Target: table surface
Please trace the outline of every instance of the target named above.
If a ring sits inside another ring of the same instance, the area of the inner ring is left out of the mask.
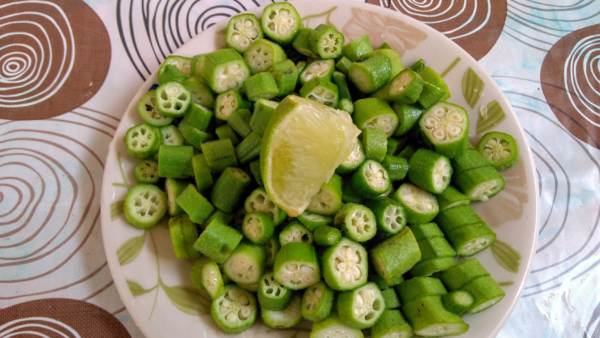
[[[33,325],[36,317],[60,318],[60,322],[37,322],[41,326],[72,329],[83,337],[143,337],[120,300],[108,268],[101,239],[99,212],[103,167],[108,147],[121,116],[138,88],[169,54],[207,27],[240,12],[268,2],[252,0],[161,1],[155,0],[3,0],[0,4],[0,204],[0,337],[6,324],[21,322]],[[521,300],[498,337],[600,337],[600,268],[600,232],[598,225],[600,214],[600,145],[600,0],[535,1],[529,0],[459,0],[453,1],[367,0],[374,5],[408,14],[449,36],[480,62],[509,98],[525,130],[535,158],[541,200],[539,234],[532,271]],[[473,25],[470,35],[455,36],[456,27]],[[23,74],[37,63],[47,65],[29,78]]]

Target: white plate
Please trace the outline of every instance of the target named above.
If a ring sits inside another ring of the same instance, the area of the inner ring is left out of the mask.
[[[350,41],[368,33],[375,48],[385,41],[400,53],[406,66],[423,57],[427,64],[442,74],[452,93],[451,101],[468,109],[471,121],[470,133],[474,142],[479,138],[475,134],[480,108],[496,100],[506,113],[506,119],[493,129],[511,133],[519,144],[521,159],[518,165],[503,173],[507,188],[488,202],[472,204],[477,212],[497,232],[498,240],[493,249],[484,251],[476,256],[489,271],[494,279],[501,283],[507,295],[499,304],[481,314],[464,316],[471,329],[462,337],[477,338],[495,337],[510,315],[523,289],[531,264],[537,235],[538,213],[538,184],[531,152],[523,131],[509,102],[491,78],[469,54],[443,35],[421,23],[394,11],[362,3],[318,0],[294,2],[306,26],[313,28],[325,22],[335,25]],[[155,75],[142,86],[125,113],[109,149],[103,181],[101,222],[105,249],[112,276],[123,301],[138,326],[148,338],[176,337],[180,338],[225,336],[214,325],[210,316],[210,302],[195,290],[189,276],[192,261],[177,261],[172,248],[168,231],[163,224],[147,232],[131,227],[119,213],[128,185],[136,184],[132,172],[137,161],[128,156],[122,139],[127,129],[142,122],[136,110],[137,101],[156,80]],[[212,51],[225,46],[223,30],[228,23],[224,20],[203,32],[185,44],[175,54],[189,56]],[[468,68],[472,69],[484,83],[484,93],[473,109],[469,108],[461,87],[463,76]],[[246,337],[262,336],[281,337],[308,337],[310,323],[304,322],[294,328],[283,331],[270,330],[259,322],[241,336]],[[256,8],[250,11],[259,17],[263,8]]]

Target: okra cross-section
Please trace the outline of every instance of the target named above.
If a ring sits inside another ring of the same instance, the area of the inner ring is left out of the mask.
[[[137,164],[134,170],[134,175],[138,183],[143,183],[154,184],[158,183],[160,178],[158,174],[158,163],[152,160],[146,159]]]
[[[281,329],[289,328],[297,324],[302,320],[301,303],[301,298],[299,294],[294,294],[290,303],[285,309],[278,311],[265,309],[261,309],[262,314],[262,318],[265,325],[272,328]]]
[[[231,280],[239,284],[244,284],[246,285],[258,283],[266,267],[266,251],[264,246],[255,244],[246,241],[242,241],[235,249],[223,264],[223,270]]]
[[[345,41],[344,36],[332,26],[321,24],[311,32],[310,39],[311,49],[319,55],[323,59],[333,59],[339,57],[342,53],[342,47]]]
[[[307,66],[300,74],[300,81],[302,85],[317,77],[322,78],[325,80],[329,81],[335,69],[335,65],[334,60],[316,60],[307,65]]]
[[[233,49],[222,49],[208,54],[205,59],[202,74],[202,78],[210,87],[213,91],[220,94],[231,88],[238,90],[242,88],[243,81],[250,76],[250,70],[241,55]]]
[[[434,195],[410,183],[403,183],[398,189],[394,195],[394,199],[398,201],[406,211],[407,219],[408,223],[415,224],[427,223],[435,218],[439,211],[438,201]]]
[[[321,278],[321,273],[315,248],[312,244],[304,243],[288,243],[282,247],[275,257],[274,270],[274,277],[276,281],[292,290],[298,290],[303,289],[318,282]]]
[[[263,32],[260,26],[260,24],[255,14],[245,13],[231,17],[229,20],[226,32],[225,41],[228,47],[236,50],[237,52],[242,53],[246,51],[255,40],[263,38]]]
[[[385,302],[378,287],[373,283],[366,283],[366,284],[354,290],[344,292],[339,294],[337,300],[337,309],[341,320],[348,326],[358,329],[364,329],[373,326],[385,309]]]
[[[156,91],[154,90],[146,92],[138,102],[137,109],[140,116],[147,124],[157,127],[165,126],[171,124],[173,120],[173,117],[168,117],[162,114],[158,108],[156,97]]]
[[[293,292],[289,289],[275,281],[273,275],[273,271],[267,271],[260,279],[258,291],[258,300],[262,310],[281,311],[288,307],[292,299]]]
[[[309,205],[306,210],[309,212],[324,215],[334,215],[338,211],[342,204],[342,180],[340,176],[334,174],[330,180],[322,185],[320,191],[314,196],[312,198]]]
[[[285,60],[286,56],[282,48],[277,44],[265,39],[261,39],[255,41],[244,53],[244,59],[250,69],[252,74],[257,74],[266,71],[270,66]]]
[[[366,158],[364,148],[362,142],[358,139],[356,146],[352,151],[346,160],[340,164],[336,170],[336,173],[341,174],[345,174],[350,173],[355,170],[364,162]]]
[[[374,237],[377,231],[376,220],[372,211],[368,208],[362,205],[354,203],[345,204],[336,215],[334,220],[334,224],[336,227],[341,229],[345,236],[358,242],[364,242]]]
[[[287,225],[282,230],[279,235],[279,241],[282,246],[284,246],[289,243],[303,243],[312,244],[313,240],[313,234],[301,224],[297,221],[293,221]]]
[[[309,81],[301,88],[300,92],[300,96],[320,103],[332,107],[336,107],[338,103],[338,90],[337,86],[329,81],[319,77],[316,77]]]
[[[250,102],[243,99],[239,92],[235,89],[230,89],[222,93],[217,96],[215,104],[215,116],[219,119],[227,121],[232,114],[236,111],[242,109],[249,109],[251,106]]]
[[[398,116],[386,101],[378,98],[366,98],[358,100],[354,103],[354,109],[353,120],[356,125],[362,130],[369,127],[381,129],[385,131],[387,138],[393,135],[398,126]]]
[[[347,238],[344,238],[335,245],[328,248],[324,251],[321,257],[321,264],[323,271],[323,277],[329,287],[336,291],[350,290],[354,289],[366,283],[368,276],[368,260],[367,253],[363,246]]]
[[[453,170],[450,161],[447,157],[425,149],[421,148],[412,156],[409,162],[410,166],[408,173],[409,180],[414,184],[427,191],[436,194],[440,194],[449,186],[451,177]]]
[[[132,158],[143,159],[151,157],[158,153],[162,138],[159,130],[147,124],[142,123],[128,129],[125,136],[125,142],[127,151]]]
[[[446,102],[439,102],[424,112],[419,122],[420,128],[425,137],[434,148],[436,152],[449,158],[454,158],[463,152],[468,142],[468,138],[469,120],[467,112],[462,107]]]
[[[157,106],[161,114],[170,117],[179,117],[185,114],[192,100],[192,93],[184,86],[177,82],[167,82],[156,89]]]
[[[231,284],[225,286],[225,293],[213,301],[211,308],[211,314],[213,319],[219,328],[224,332],[228,334],[235,334],[243,332],[252,326],[256,318],[257,312],[256,300],[253,294],[235,285]]]
[[[133,188],[128,192],[123,205],[125,215],[128,223],[137,228],[144,229],[150,228],[158,224],[167,211],[167,198],[165,193],[156,186],[152,184],[139,184]]]
[[[307,319],[315,322],[327,318],[330,314],[333,307],[334,299],[334,291],[329,288],[323,281],[319,281],[319,282],[307,288],[304,292],[302,299],[302,316]]]
[[[519,159],[519,151],[516,142],[512,136],[506,133],[498,132],[488,132],[482,137],[477,146],[477,150],[493,167],[499,171],[507,170],[515,165]]]
[[[272,221],[269,215],[265,213],[259,212],[253,213],[248,213],[244,218],[242,229],[243,233],[248,239],[254,243],[259,244],[263,244],[267,242],[273,235],[274,231],[274,226]]]
[[[266,192],[263,188],[257,188],[247,197],[244,206],[247,213],[256,212],[263,212],[269,214],[272,219],[275,226],[279,225],[287,216],[285,212],[274,204]]]
[[[391,181],[387,172],[381,164],[373,160],[369,159],[364,162],[352,176],[351,181],[352,187],[355,192],[364,197],[371,198],[383,194],[390,189]]]
[[[264,34],[270,39],[283,46],[286,46],[292,43],[297,33],[304,27],[300,16],[293,5],[288,3],[283,2],[281,3],[275,3],[265,7],[261,19],[261,24]]]
[[[394,235],[401,231],[406,225],[406,212],[399,202],[387,197],[378,197],[368,202],[367,207],[371,209],[375,217],[378,230],[381,234]]]

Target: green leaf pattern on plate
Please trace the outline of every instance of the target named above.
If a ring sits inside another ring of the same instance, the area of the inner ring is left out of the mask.
[[[506,282],[501,282],[497,284],[502,287],[508,286],[512,286],[514,283],[514,281],[508,281]]]
[[[120,217],[120,216],[123,212],[124,201],[116,201],[111,204],[111,221],[115,221],[116,219]]]
[[[129,263],[136,259],[140,253],[144,245],[147,233],[145,230],[142,235],[131,238],[121,245],[117,250],[117,255],[119,263],[121,266]]]
[[[498,263],[505,269],[510,272],[517,273],[519,269],[520,263],[521,258],[522,258],[521,254],[517,251],[510,245],[500,240],[496,240],[491,248],[493,256]]]
[[[159,280],[159,284],[164,291],[171,302],[180,310],[191,315],[205,315],[210,313],[211,300],[209,296],[200,292],[197,288],[186,286],[174,286],[170,287],[165,285],[162,281]]]
[[[135,297],[148,293],[155,289],[159,285],[156,285],[153,287],[149,289],[144,289],[141,285],[134,281],[127,279],[126,280],[127,284],[131,293]]]
[[[483,93],[485,83],[481,79],[473,70],[469,67],[465,72],[462,79],[462,92],[465,99],[470,107],[474,108]]]
[[[476,134],[481,134],[490,130],[502,122],[506,118],[506,114],[498,102],[495,100],[484,106],[480,109],[477,123],[476,128]]]

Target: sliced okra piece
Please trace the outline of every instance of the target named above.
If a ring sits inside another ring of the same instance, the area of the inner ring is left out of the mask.
[[[158,158],[158,177],[184,178],[191,177],[194,175],[192,164],[192,159],[194,155],[193,147],[187,146],[169,146],[161,145],[159,149]]]
[[[318,260],[315,248],[312,244],[304,243],[289,243],[282,246],[281,250],[276,254],[274,265],[274,279],[291,290],[298,290],[303,289],[316,283],[321,279],[321,274]]]
[[[371,98],[375,98],[383,100],[389,103],[393,103],[393,100],[390,98],[389,93],[390,84],[386,84],[386,85],[382,87],[378,90],[370,95]]]
[[[311,331],[310,338],[336,338],[340,337],[349,338],[364,338],[363,332],[361,330],[352,328],[344,324],[340,319],[336,311],[332,311],[329,317],[321,321],[315,322]]]
[[[242,231],[246,237],[252,242],[256,244],[263,244],[267,242],[273,236],[274,232],[274,228],[273,223],[269,215],[265,213],[259,212],[245,214],[246,215],[243,222]]]
[[[353,121],[359,129],[363,130],[370,127],[381,129],[386,133],[386,138],[392,136],[398,125],[398,118],[395,112],[386,101],[376,98],[367,98],[365,99],[357,100],[354,104],[355,108],[355,112],[353,115]]]
[[[455,176],[461,174],[466,171],[473,169],[490,166],[490,165],[481,154],[468,143],[467,142],[465,149],[457,156],[451,160]]]
[[[260,169],[260,160],[257,160],[250,162],[250,168],[255,180],[260,187],[262,187],[265,185],[264,184],[262,180],[262,175]]]
[[[467,196],[472,201],[486,201],[504,189],[505,183],[504,178],[493,167],[489,166],[469,170],[454,176],[453,178],[453,182],[457,189]]]
[[[149,184],[138,184],[129,191],[125,197],[123,209],[128,223],[137,228],[142,229],[147,229],[157,225],[165,214],[167,210],[167,198],[165,193],[155,185]]]
[[[213,301],[211,308],[211,314],[214,321],[221,330],[227,334],[238,334],[250,328],[254,323],[258,311],[255,297],[252,293],[245,290],[234,284],[229,284],[224,287],[224,294]]]
[[[375,273],[369,277],[369,281],[370,281],[376,284],[381,290],[395,286],[405,281],[402,275],[401,275],[394,279],[389,282],[386,282],[379,274]]]
[[[180,260],[190,258],[185,241],[181,224],[184,218],[190,221],[186,214],[182,216],[174,217],[170,218],[168,223],[171,240],[176,257]]]
[[[162,138],[159,130],[147,124],[142,123],[128,129],[125,136],[125,143],[127,151],[132,158],[143,159],[149,158],[157,154],[162,142]]]
[[[385,302],[379,288],[373,283],[366,283],[366,284],[354,290],[342,292],[337,296],[337,310],[341,320],[347,325],[359,329],[364,329],[373,326],[377,321],[385,309]]]
[[[201,225],[202,229],[205,229],[212,221],[216,219],[217,220],[223,224],[227,225],[228,224],[233,220],[233,214],[224,212],[218,209],[213,212],[205,222],[205,223]]]
[[[383,42],[381,46],[378,48],[376,49],[393,49],[387,42]]]
[[[458,228],[469,225],[481,223],[485,222],[478,216],[470,205],[462,205],[452,208],[450,208],[440,212],[436,217],[435,221],[439,226],[442,231],[446,234]]]
[[[407,226],[402,231],[385,240],[370,251],[370,256],[376,271],[384,280],[389,283],[409,270],[421,259],[421,255],[418,244],[412,232]]]
[[[330,60],[315,60],[308,64],[304,70],[300,74],[300,81],[302,85],[317,77],[321,78],[328,81],[330,80],[332,75],[335,70],[335,65],[334,60],[328,59]]]
[[[167,178],[165,181],[165,191],[167,196],[168,212],[170,216],[177,216],[183,214],[184,212],[183,210],[176,202],[177,197],[187,188],[188,183],[184,181],[171,178]]]
[[[218,94],[222,93],[229,89],[241,90],[244,80],[250,76],[250,69],[240,54],[233,49],[221,49],[206,55],[202,73],[202,78],[213,91]]]
[[[221,140],[202,143],[201,148],[203,154],[209,167],[213,173],[220,173],[228,167],[237,166],[238,163],[233,145],[229,139]]]
[[[369,94],[376,92],[379,89],[386,85],[390,77],[391,71],[391,62],[388,56],[380,54],[372,57],[361,62],[353,62],[349,68],[348,75],[350,79],[359,90],[364,93]]]
[[[307,66],[307,62],[303,60],[299,60],[301,61],[297,61],[296,64],[295,64],[298,71],[299,76],[305,70]]]
[[[299,92],[300,96],[320,103],[332,107],[336,107],[338,103],[338,89],[336,85],[329,81],[322,78],[316,77],[304,84]]]
[[[419,104],[425,109],[427,109],[432,106],[441,101],[441,100],[445,93],[442,89],[434,85],[424,81],[422,91],[420,96],[418,100]]]
[[[251,132],[250,123],[252,112],[248,109],[240,109],[231,114],[227,121],[228,125],[238,134],[243,138],[247,137]]]
[[[342,178],[335,173],[330,180],[322,185],[318,193],[312,197],[310,202],[306,210],[312,213],[329,216],[335,215],[342,205]]]
[[[396,181],[404,179],[408,172],[409,172],[410,166],[407,160],[403,158],[398,157],[389,155],[386,155],[381,163],[381,164],[387,172],[389,176],[391,181]]]
[[[280,45],[287,46],[293,42],[296,35],[303,27],[302,19],[292,4],[286,3],[274,3],[265,7],[261,19],[261,24],[264,34],[270,39]]]
[[[213,135],[210,134],[204,131],[199,130],[188,123],[184,121],[181,121],[178,126],[178,129],[187,143],[188,144],[199,150],[201,149],[201,145],[205,142],[209,141],[213,139]]]
[[[414,277],[396,286],[396,290],[403,303],[407,303],[420,298],[435,296],[440,297],[448,293],[441,280],[437,278],[427,277]]]
[[[463,287],[478,278],[485,276],[489,276],[489,273],[477,259],[469,259],[443,272],[440,276],[441,279],[449,291],[455,291],[463,289]]]
[[[174,66],[180,70],[185,76],[190,76],[192,59],[187,57],[179,56],[175,55],[171,55],[166,58],[161,65],[157,74],[160,75],[162,69],[164,72],[164,68],[169,65]]]
[[[170,117],[180,117],[185,114],[191,102],[192,94],[185,86],[178,82],[168,82],[156,88],[156,96],[157,106],[161,114]]]
[[[173,120],[173,117],[169,117],[162,114],[158,108],[156,97],[156,90],[151,90],[144,94],[138,102],[137,109],[140,116],[144,121],[146,123],[152,126],[158,127],[162,127],[171,124]]]
[[[194,263],[191,270],[191,279],[194,285],[200,290],[204,290],[204,287],[202,283],[202,267],[207,263],[212,261],[211,259],[206,257],[202,255],[200,255],[200,256]]]
[[[215,129],[215,132],[220,140],[230,139],[232,143],[233,147],[240,143],[238,136],[229,125],[225,124]]]
[[[452,258],[456,255],[456,251],[452,248],[448,242],[445,237],[437,237],[417,241],[421,252],[421,261],[419,264],[433,259],[449,257]],[[455,263],[451,264],[445,268],[455,265]],[[415,276],[412,272],[410,273]]]
[[[365,161],[366,157],[363,144],[360,140],[357,140],[356,146],[345,161],[340,164],[336,169],[336,173],[341,175],[350,173],[356,170]]]
[[[157,77],[157,81],[159,85],[169,82],[181,82],[186,81],[187,77],[178,67],[174,65],[162,64],[158,72]]]
[[[336,245],[328,247],[321,256],[321,265],[323,272],[323,277],[328,286],[334,290],[341,291],[354,289],[366,283],[368,276],[368,259],[367,252],[362,245],[347,238],[343,238]]]
[[[199,54],[192,57],[190,67],[190,77],[196,77],[201,78],[202,70],[204,61],[206,57],[206,56],[205,52],[204,54]]]
[[[408,171],[408,178],[413,184],[429,192],[436,194],[440,194],[449,186],[452,173],[452,169],[450,161],[447,157],[432,151],[421,148],[412,156],[409,162],[410,167]]]
[[[237,158],[240,163],[244,164],[249,162],[259,157],[262,138],[257,134],[252,132],[246,136],[235,148],[235,153]]]
[[[372,211],[368,208],[362,205],[353,203],[348,203],[343,206],[336,215],[334,221],[334,226],[342,230],[343,234],[347,237],[358,242],[364,242],[369,240],[374,237],[377,231],[377,227],[375,217]]]
[[[246,285],[259,283],[260,278],[263,274],[266,267],[266,251],[264,246],[251,243],[243,240],[235,249],[223,264],[223,269],[225,273],[233,282]]]
[[[338,57],[342,54],[342,48],[345,42],[344,35],[332,26],[324,24],[320,24],[310,33],[310,39],[311,49],[322,59],[334,59]]]
[[[236,111],[242,109],[248,109],[251,107],[251,103],[243,98],[240,94],[237,89],[229,89],[220,94],[216,97],[215,108],[215,114],[216,118],[227,121],[232,114]]]
[[[286,96],[294,91],[297,83],[299,74],[298,70],[293,61],[288,59],[277,63],[272,65],[267,68],[267,72],[272,74],[278,86],[279,90],[278,96]]]
[[[254,105],[254,111],[251,118],[249,123],[251,130],[257,134],[262,137],[264,133],[267,124],[271,116],[279,104],[276,102],[263,99],[258,99]]]
[[[407,159],[405,160],[410,160],[410,159],[414,154],[420,147],[416,145],[412,144],[408,144],[398,155],[398,157],[403,158]]]
[[[325,225],[332,224],[333,222],[333,216],[327,216],[314,213],[305,210],[304,212],[297,217],[300,222],[310,231],[314,232],[318,228]]]
[[[423,89],[423,81],[420,75],[409,69],[404,69],[395,77],[391,81],[388,92],[389,98],[399,104],[411,104],[417,101]]]
[[[235,15],[229,19],[227,29],[225,35],[225,39],[226,45],[240,53],[244,53],[252,44],[255,41],[263,38],[263,33],[258,18],[253,14],[245,13],[243,14]]]
[[[388,309],[395,309],[401,306],[401,303],[399,298],[398,297],[394,288],[390,288],[382,290],[381,289],[381,293],[385,303],[385,308]]]
[[[486,310],[499,302],[505,295],[505,293],[491,276],[484,276],[479,278],[478,278],[463,287],[462,289],[472,295],[474,299],[473,303],[466,312],[473,314]]]
[[[407,222],[411,224],[416,224],[427,223],[433,220],[439,212],[439,207],[436,196],[410,183],[403,183],[394,194],[393,198],[401,204],[405,210],[407,215]]]
[[[392,310],[386,309],[371,329],[371,338],[409,338],[414,336],[412,327],[408,323],[400,311],[401,310]]]
[[[157,184],[160,178],[158,174],[158,163],[153,160],[147,159],[143,160],[137,164],[134,170],[134,176],[137,182],[140,183]]]
[[[204,289],[210,295],[213,300],[218,298],[225,294],[225,287],[223,279],[219,267],[216,262],[212,261],[203,265],[201,272],[201,278]]]
[[[266,241],[265,246],[265,248],[267,252],[267,266],[271,268],[274,264],[275,258],[281,247],[278,236],[277,235],[273,235],[270,239]]]
[[[420,59],[411,66],[410,69],[417,73],[419,73],[425,69],[426,65],[425,61],[422,59]]]
[[[446,310],[457,315],[461,315],[468,309],[472,306],[474,302],[474,298],[469,292],[465,291],[457,290],[459,291],[454,291],[442,296],[442,301],[444,306]]]
[[[400,232],[406,225],[406,213],[400,203],[388,197],[377,197],[377,198],[370,200],[366,205],[374,214],[377,226],[378,234],[394,235]]]
[[[414,266],[409,272],[412,277],[429,276],[435,273],[439,272],[444,271],[457,264],[454,257],[443,257],[439,258],[430,259],[425,261],[421,261]]]
[[[354,110],[354,103],[349,99],[345,98],[339,100],[337,105],[336,108],[341,110],[345,111],[350,114],[353,114]]]
[[[299,294],[294,294],[289,305],[285,309],[281,310],[272,310],[261,308],[262,318],[265,325],[272,328],[279,329],[283,329],[292,327],[299,323],[302,319],[302,313],[301,304],[302,300]]]
[[[250,77],[244,81],[244,88],[247,96],[250,101],[256,101],[259,99],[270,99],[278,96],[279,88],[272,74],[267,72],[262,72],[254,75]]]
[[[251,46],[244,52],[244,59],[250,70],[251,74],[255,75],[266,71],[270,66],[286,60],[286,55],[283,49],[277,44],[265,39],[260,39],[253,42]]]
[[[419,120],[423,112],[422,109],[413,105],[405,104],[399,104],[394,101],[391,106],[397,116],[398,120],[398,127],[395,132],[393,136],[401,136],[405,135],[412,130]]]
[[[413,328],[415,335],[430,337],[461,335],[467,331],[469,327],[459,316],[448,311],[444,307],[440,296],[431,296],[429,297],[423,297],[404,304],[402,307],[402,311]]]
[[[299,53],[310,58],[315,59],[319,59],[319,56],[312,50],[310,37],[313,29],[309,28],[304,28],[299,31],[294,39],[292,46]]]
[[[442,212],[447,209],[449,209],[460,206],[467,205],[471,202],[469,198],[454,187],[450,184],[441,194],[435,195],[438,201],[440,212]]]
[[[192,221],[199,224],[204,223],[215,209],[213,205],[205,198],[199,193],[194,185],[189,184],[187,188],[177,197],[176,202],[190,217]]]
[[[473,224],[460,227],[447,233],[448,240],[452,246],[460,256],[471,256],[484,250],[493,244],[496,239],[496,235],[488,225],[484,223],[479,223],[477,224]]]
[[[354,191],[363,197],[370,198],[379,196],[385,193],[390,189],[391,181],[389,176],[383,165],[373,160],[368,159],[361,165],[357,171],[355,171],[351,178],[351,184]]]
[[[198,251],[193,248],[193,246],[199,235],[198,233],[198,229],[195,223],[193,223],[189,217],[184,215],[180,216],[181,220],[181,228],[183,235],[185,246],[188,253],[188,257],[196,259],[202,255]]]
[[[338,88],[338,95],[340,100],[346,99],[346,101],[352,104],[350,109],[343,109],[341,106],[340,109],[344,110],[351,114],[354,112],[354,106],[351,93],[347,82],[346,75],[340,72],[335,71],[332,76],[333,81]],[[338,102],[338,106],[340,105]]]
[[[361,203],[363,199],[358,193],[354,191],[352,187],[351,182],[347,181],[343,183],[342,192],[342,201],[345,203]]]
[[[352,63],[352,61],[346,57],[344,56],[341,57],[339,61],[335,64],[335,69],[345,75],[348,75],[349,68]]]
[[[445,236],[436,223],[430,222],[432,223],[426,223],[411,225],[410,227],[417,241],[419,241],[427,239],[441,237]]]
[[[204,156],[204,154],[199,154],[192,157],[192,164],[197,190],[201,192],[210,189],[213,185],[213,181],[212,174]]]
[[[440,99],[440,101],[445,101],[451,97],[451,94],[446,84],[441,75],[434,70],[430,67],[426,67],[418,73],[422,77],[423,81],[432,85],[440,89],[444,94]]]
[[[257,292],[259,287],[258,283],[249,284],[237,283],[236,283],[239,287],[245,290],[250,292],[255,293]]]
[[[307,288],[304,292],[302,298],[301,312],[303,317],[314,322],[317,322],[323,320],[329,316],[333,307],[334,299],[334,291],[329,288],[323,281],[319,281],[319,282]]]
[[[497,170],[500,171],[506,170],[514,166],[519,160],[519,151],[516,142],[512,136],[506,133],[498,132],[487,132],[478,143],[477,150],[485,159],[489,164]]]
[[[342,48],[342,55],[347,58],[352,62],[356,62],[360,60],[367,54],[373,51],[372,45],[368,35],[364,35],[350,42]]]
[[[248,196],[245,202],[244,206],[247,213],[254,212],[264,212],[268,214],[272,217],[273,223],[275,226],[279,225],[282,221],[286,219],[287,215],[285,212],[274,204],[264,189],[265,188],[257,188]]]
[[[390,71],[388,81],[389,82],[401,72],[404,68],[400,56],[398,52],[392,49],[377,49],[363,56],[363,60],[369,59],[378,55],[383,55],[388,57],[390,61]]]
[[[182,83],[191,93],[192,97],[191,102],[193,103],[200,104],[210,109],[214,108],[214,94],[209,86],[204,83],[200,78],[192,77],[186,80]]]
[[[292,300],[293,293],[291,290],[275,281],[273,274],[273,271],[268,271],[263,274],[260,280],[258,288],[257,297],[262,310],[282,311],[288,307]]]
[[[232,228],[224,224],[217,219],[214,219],[199,236],[198,240],[194,243],[194,247],[197,251],[221,264],[228,258],[241,241],[243,237],[242,235]]]
[[[340,242],[342,238],[341,232],[336,228],[327,225],[323,225],[314,230],[314,240],[317,245],[322,246],[332,246]]]
[[[387,150],[386,155],[395,156],[397,155],[404,145],[405,144],[405,140],[399,140],[395,138],[388,138],[387,143]]]
[[[227,167],[221,174],[215,183],[214,187],[211,192],[211,201],[214,206],[219,209],[229,213],[233,212],[236,206],[246,191],[251,182],[250,177],[247,173],[240,169],[232,167]]]
[[[387,141],[386,134],[384,130],[377,128],[370,127],[362,129],[361,141],[362,140],[366,158],[369,160],[373,160],[377,162],[382,162],[386,156],[387,148]]]
[[[160,132],[162,136],[162,145],[175,146],[180,146],[184,145],[185,140],[183,136],[179,130],[177,126],[172,125],[168,125],[160,128]]]
[[[306,229],[303,225],[296,221],[292,221],[284,227],[281,231],[279,235],[279,241],[282,247],[289,243],[300,243],[313,244],[313,233]]]
[[[419,122],[421,131],[426,138],[433,147],[436,152],[449,158],[453,158],[459,155],[463,152],[468,141],[468,136],[469,120],[467,112],[461,107],[450,103],[440,102],[431,107],[424,112]]]

